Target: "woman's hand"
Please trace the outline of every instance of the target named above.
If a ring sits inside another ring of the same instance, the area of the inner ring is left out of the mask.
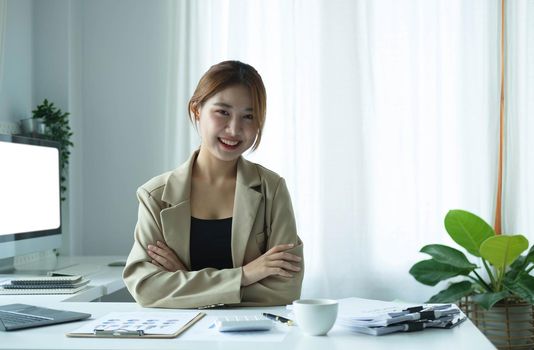
[[[147,253],[152,259],[151,263],[165,270],[170,272],[174,272],[178,270],[187,270],[184,264],[180,260],[174,251],[161,241],[157,241],[156,245],[148,245]]]
[[[284,252],[294,247],[294,244],[284,244],[275,246],[259,257],[243,267],[243,275],[241,285],[246,286],[252,284],[272,275],[276,275],[290,278],[294,276],[289,272],[297,272],[302,269],[294,263],[298,263],[303,259],[300,257],[290,253]]]

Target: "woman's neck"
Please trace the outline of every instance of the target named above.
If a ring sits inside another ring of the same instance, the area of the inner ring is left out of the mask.
[[[229,180],[235,180],[237,172],[237,159],[232,161],[223,161],[210,154],[209,151],[201,147],[193,168],[193,175],[209,183],[214,184],[225,182]]]

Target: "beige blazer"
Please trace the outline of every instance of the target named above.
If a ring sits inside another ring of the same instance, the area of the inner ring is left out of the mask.
[[[231,241],[233,268],[220,270],[208,268],[197,271],[185,271],[167,272],[150,263],[151,259],[147,253],[147,246],[161,240],[173,249],[187,268],[191,268],[189,247],[191,211],[190,202],[192,168],[197,151],[185,163],[173,171],[165,173],[152,179],[137,190],[139,204],[138,221],[135,228],[134,244],[128,257],[123,276],[127,288],[138,303],[146,307],[189,308],[219,304],[229,304],[243,306],[287,305],[300,297],[304,268],[304,260],[299,267],[303,268],[291,278],[271,276],[246,287],[241,287],[242,267],[255,259],[277,244],[294,243],[295,247],[288,252],[303,257],[303,245],[297,234],[291,200],[284,180],[274,172],[240,157],[238,161]]]

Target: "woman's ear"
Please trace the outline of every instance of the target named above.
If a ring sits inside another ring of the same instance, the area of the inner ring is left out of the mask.
[[[194,102],[195,103],[192,103],[190,112],[193,116],[195,121],[198,121],[200,116],[200,109],[198,103]]]

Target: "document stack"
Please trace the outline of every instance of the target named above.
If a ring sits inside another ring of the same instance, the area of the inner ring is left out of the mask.
[[[382,335],[397,332],[421,331],[427,328],[451,328],[457,325],[467,318],[455,304],[446,304],[444,305],[426,305],[403,308],[397,308],[377,309],[359,313],[354,315],[343,315],[338,320],[338,325],[346,329],[356,332],[373,335]]]
[[[58,277],[32,277],[15,279],[0,281],[0,295],[13,294],[11,295],[30,294],[73,294],[85,288],[90,281],[82,276],[62,276]]]

